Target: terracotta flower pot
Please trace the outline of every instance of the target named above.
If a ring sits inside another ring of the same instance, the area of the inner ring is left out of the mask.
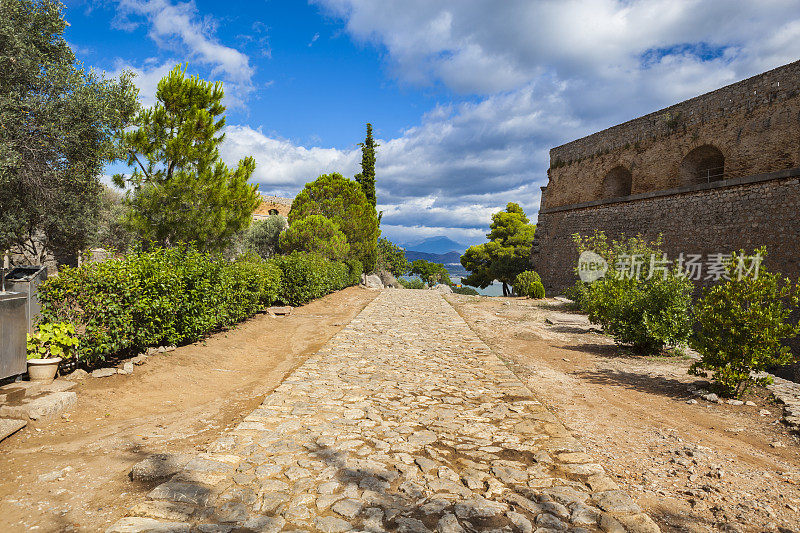
[[[49,382],[53,382],[62,358],[56,357],[55,358],[39,359],[30,359],[27,361],[28,367],[28,373],[30,381]]]

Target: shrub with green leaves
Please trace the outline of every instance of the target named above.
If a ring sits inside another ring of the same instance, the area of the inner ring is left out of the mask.
[[[287,228],[287,221],[282,215],[270,215],[265,219],[253,221],[250,226],[239,236],[240,246],[244,251],[254,253],[264,259],[268,259],[277,253],[279,245],[279,239],[281,232]]]
[[[656,352],[668,345],[683,345],[687,343],[691,332],[691,319],[690,315],[692,284],[675,266],[667,266],[659,263],[663,258],[660,239],[649,243],[641,236],[609,242],[601,231],[590,237],[584,239],[578,235],[574,236],[579,253],[589,249],[603,256],[609,263],[609,270],[604,277],[586,285],[586,308],[591,322],[599,325],[619,343],[632,345],[639,352]],[[620,264],[624,265],[621,270],[614,267]]]
[[[313,253],[335,261],[341,261],[348,257],[351,248],[344,233],[340,230],[338,225],[323,215],[309,215],[296,221],[285,231],[280,236],[280,248],[282,252],[287,253],[298,251]]]
[[[696,330],[691,340],[691,345],[703,358],[691,366],[690,373],[702,376],[711,376],[723,394],[741,396],[751,384],[767,385],[772,380],[768,377],[753,378],[750,372],[759,372],[770,366],[790,364],[793,355],[783,341],[800,334],[800,324],[790,319],[790,315],[800,302],[800,285],[792,283],[789,279],[760,267],[756,275],[740,275],[739,267],[755,256],[746,256],[744,250],[732,255],[726,266],[728,280],[705,290],[695,306]],[[762,248],[756,251],[755,257],[766,257],[766,249]]]
[[[46,323],[39,325],[36,333],[27,335],[27,359],[37,359],[58,358],[69,359],[76,353],[79,342],[74,326],[70,323],[66,322],[59,322],[55,323]]]
[[[361,278],[364,272],[364,267],[361,261],[357,259],[349,259],[344,262],[348,268],[349,274],[347,286],[357,285],[361,282]]]
[[[180,344],[196,340],[218,328],[229,327],[275,301],[280,291],[282,274],[278,267],[251,255],[232,262],[190,248],[177,247],[135,253],[101,262],[86,264],[79,268],[64,268],[56,278],[52,278],[40,287],[43,323],[68,321],[76,325],[80,335],[80,357],[90,363],[103,360],[110,355],[160,344]]]
[[[452,289],[453,293],[464,295],[479,295],[478,291],[471,287],[466,286],[458,287],[453,286]]]
[[[357,263],[352,263],[353,268],[344,263],[332,261],[317,255],[299,252],[295,252],[288,255],[275,257],[274,261],[283,273],[283,283],[282,290],[279,300],[286,304],[295,306],[308,302],[352,284]]]
[[[588,313],[589,297],[589,284],[579,280],[578,279],[573,286],[568,288],[565,293],[566,297],[573,301],[572,307],[575,309],[584,313]]]
[[[77,354],[91,365],[114,354],[138,351],[148,346],[192,342],[215,330],[232,326],[276,302],[298,305],[331,292],[359,282],[363,267],[356,260],[345,263],[333,262],[314,255],[297,253],[265,261],[254,254],[245,254],[232,263],[214,255],[183,247],[134,253],[102,262],[88,263],[79,268],[63,268],[58,277],[51,278],[40,287],[39,296],[43,305],[42,324],[66,321],[75,325],[80,342]]]
[[[536,299],[540,299],[545,297],[545,290],[540,277],[535,271],[528,270],[520,273],[516,277],[513,284],[514,292],[519,296],[523,296]]]
[[[400,276],[404,275],[410,270],[411,266],[410,262],[406,258],[404,250],[384,237],[379,239],[377,243],[377,269],[390,272],[395,276]]]
[[[417,278],[404,278],[400,277],[402,278],[397,278],[398,283],[402,286],[407,289],[425,289],[426,285],[423,281]]]

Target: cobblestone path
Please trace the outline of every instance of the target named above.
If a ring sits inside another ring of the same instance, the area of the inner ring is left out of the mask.
[[[243,422],[189,462],[183,470],[153,491],[108,531],[221,531],[396,531],[407,532],[516,531],[526,532],[574,531],[659,531],[649,517],[585,454],[579,442],[547,411],[474,333],[438,292],[419,290],[385,290],[315,356],[296,370]]]

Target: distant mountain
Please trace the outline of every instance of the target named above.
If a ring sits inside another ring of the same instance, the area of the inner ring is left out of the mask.
[[[400,245],[407,251],[421,252],[431,254],[446,254],[449,252],[458,252],[459,256],[466,250],[467,246],[457,242],[445,236],[431,237],[415,243],[411,243]]]
[[[461,253],[453,251],[442,254],[426,253],[413,250],[406,250],[405,255],[408,261],[412,261],[420,259],[435,263],[450,264],[454,263],[459,264]]]

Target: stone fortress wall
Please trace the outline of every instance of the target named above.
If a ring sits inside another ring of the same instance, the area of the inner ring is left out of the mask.
[[[268,216],[277,214],[287,218],[290,210],[293,199],[274,196],[261,195],[262,200],[260,204],[253,213],[253,220],[259,220],[266,219]]]
[[[769,249],[767,265],[796,279],[800,274],[800,181],[800,61],[764,73],[552,149],[548,185],[543,190],[536,237],[532,253],[533,263],[550,294],[561,293],[576,280],[572,269],[577,256],[570,236],[574,233],[588,234],[597,228],[613,238],[640,233],[651,239],[663,234],[665,252],[674,260],[680,253],[693,254],[729,253],[740,248],[750,250],[763,244]]]

